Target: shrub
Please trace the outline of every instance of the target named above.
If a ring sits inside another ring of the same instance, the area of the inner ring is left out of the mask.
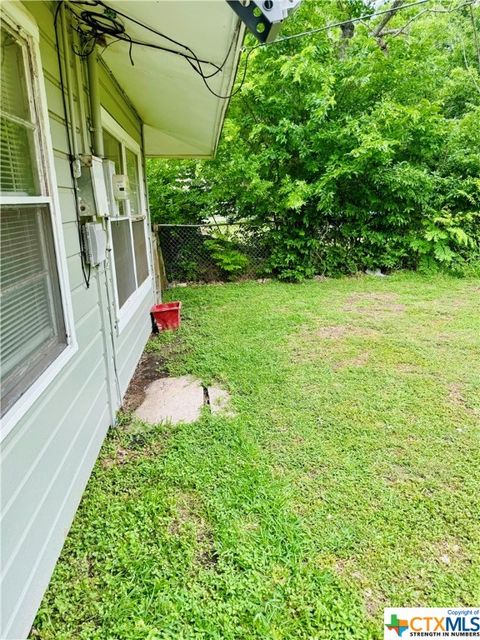
[[[205,241],[205,245],[210,252],[215,263],[221,271],[228,279],[232,279],[242,274],[246,269],[249,263],[248,258],[236,247],[235,242],[231,240],[227,234],[220,234],[213,238],[209,239]]]

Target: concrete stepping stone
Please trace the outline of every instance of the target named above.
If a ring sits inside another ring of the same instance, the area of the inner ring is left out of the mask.
[[[161,378],[150,383],[145,391],[145,398],[139,407],[134,411],[135,415],[143,421],[153,424],[164,422],[170,422],[174,424],[194,422],[200,418],[203,405],[209,405],[211,412],[215,414],[224,412],[232,417],[232,412],[228,410],[229,400],[229,393],[218,387],[204,388],[200,381],[192,376]]]

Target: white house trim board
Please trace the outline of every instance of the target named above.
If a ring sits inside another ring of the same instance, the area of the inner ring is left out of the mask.
[[[24,204],[26,205],[43,204],[51,204],[51,197],[47,196],[29,196],[25,197],[19,196],[0,196],[0,206],[12,206]]]
[[[35,19],[25,7],[20,2],[13,0],[2,0],[1,5],[1,13],[5,12],[11,20],[22,29],[24,29],[26,33],[38,43],[39,39],[39,30]]]
[[[141,153],[141,147],[122,127],[110,114],[104,107],[101,108],[102,126],[107,130],[135,153],[139,156]]]
[[[112,217],[113,221],[128,224],[132,221],[144,220],[144,228],[148,277],[130,296],[120,308],[117,289],[115,262],[113,255],[109,265],[112,273],[116,316],[117,334],[121,333],[132,319],[146,297],[147,293],[151,290],[153,291],[152,264],[150,252],[150,234],[146,224],[148,214],[144,180],[144,173],[141,147],[109,113],[106,109],[101,107],[102,126],[121,143],[121,149],[123,166],[126,167],[126,148],[135,154],[137,161],[138,180],[140,207],[140,216],[130,217],[130,202],[126,201],[127,216]],[[137,278],[133,229],[131,228],[131,242],[134,274],[136,283]],[[107,221],[108,244],[109,252],[114,255],[110,220]]]
[[[1,419],[0,443],[11,432],[27,411],[31,409],[35,402],[40,399],[42,395],[50,385],[57,377],[78,350],[78,346],[73,344],[67,346],[51,365],[43,372]]]
[[[1,420],[0,441],[10,432],[61,371],[78,349],[75,332],[72,303],[68,277],[68,271],[55,170],[53,148],[48,113],[48,108],[43,70],[39,46],[39,30],[33,17],[20,3],[6,0],[1,3],[2,19],[26,41],[27,55],[31,68],[26,70],[27,81],[31,86],[35,112],[38,119],[39,155],[37,159],[44,185],[48,195],[31,198],[14,198],[9,196],[2,198],[1,204],[49,204],[53,239],[60,289],[62,309],[66,332],[66,347],[62,352],[45,370],[6,413]]]
[[[123,331],[135,315],[135,313],[142,304],[148,293],[152,291],[152,285],[150,277],[145,280],[145,281],[128,299],[123,306],[118,321],[117,326],[119,335]]]

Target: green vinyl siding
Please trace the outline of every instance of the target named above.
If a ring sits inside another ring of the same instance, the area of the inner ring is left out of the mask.
[[[47,585],[107,430],[120,401],[109,380],[112,362],[109,316],[106,306],[105,275],[102,269],[93,269],[89,289],[85,287],[81,266],[74,197],[68,159],[68,144],[56,51],[53,15],[54,2],[33,1],[23,3],[37,23],[40,31],[40,51],[44,76],[66,261],[78,350],[61,371],[5,438],[1,445],[3,579],[1,587],[3,595],[0,638],[25,638]],[[154,294],[150,291],[121,333],[114,336],[115,351],[121,394],[125,392],[150,331],[149,311]],[[141,145],[141,123],[108,72],[102,67],[99,73],[102,105],[137,142]],[[88,94],[85,87],[86,73],[85,67],[80,83],[84,90],[77,96],[77,82],[73,82],[77,120],[89,132],[90,127]],[[81,151],[83,137],[79,126],[76,132],[78,146]],[[111,271],[107,275],[111,293],[113,285]],[[72,74],[74,79],[76,60],[72,54]],[[81,122],[82,110],[87,121]]]

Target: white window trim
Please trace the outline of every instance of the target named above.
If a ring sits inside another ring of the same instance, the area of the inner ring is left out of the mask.
[[[134,138],[130,136],[114,118],[110,114],[104,107],[101,107],[101,112],[102,126],[109,131],[112,135],[138,155],[141,155],[141,147]],[[145,208],[145,203],[142,199],[142,208]],[[142,186],[142,193],[143,191],[143,184]],[[143,175],[139,176],[143,178]]]
[[[124,304],[120,312],[117,323],[117,328],[120,335],[125,328],[126,328],[141,305],[147,295],[152,290],[152,285],[150,275],[141,286],[130,296]]]
[[[117,332],[119,336],[127,326],[145,299],[149,291],[153,291],[153,274],[150,250],[150,233],[147,225],[148,215],[144,185],[144,178],[141,147],[102,106],[101,111],[102,127],[118,140],[122,145],[122,161],[125,167],[125,147],[134,152],[138,159],[140,210],[140,214],[144,219],[144,225],[148,271],[148,278],[130,295],[121,308],[119,305],[116,278],[115,263],[114,259],[110,260],[110,265],[112,272]],[[109,247],[113,254],[113,246],[111,236],[111,220],[107,221],[108,229],[108,237]],[[136,266],[133,242],[133,229],[131,229],[132,235],[132,244],[133,266],[136,281]],[[128,219],[135,220],[128,215],[111,219],[113,220]]]
[[[53,238],[67,341],[65,348],[61,353],[32,384],[2,417],[0,431],[0,443],[6,437],[57,377],[78,350],[74,326],[74,319],[68,275],[68,270],[55,170],[53,150],[44,77],[39,45],[39,31],[35,19],[20,3],[13,0],[2,0],[2,19],[26,40],[32,65],[31,77],[26,79],[32,87],[32,94],[38,115],[39,137],[42,152],[41,167],[49,195],[36,198],[24,198],[25,202],[32,204],[48,202],[51,208],[50,212]],[[4,197],[0,199],[1,204],[21,204],[22,198]]]

